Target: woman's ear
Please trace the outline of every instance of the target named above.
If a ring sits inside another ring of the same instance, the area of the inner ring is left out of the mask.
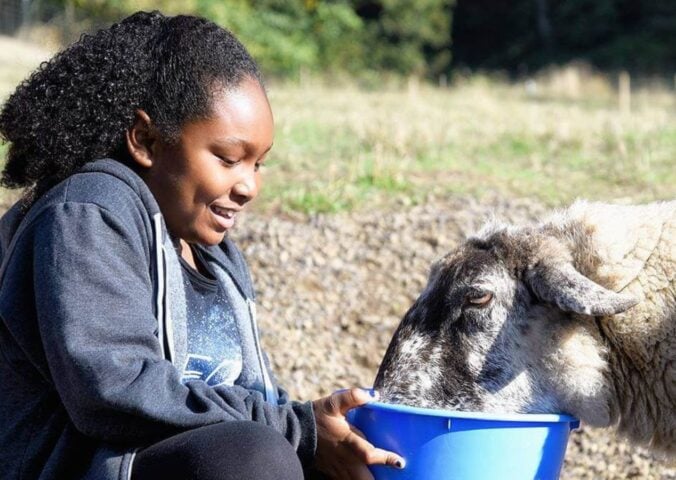
[[[152,166],[158,138],[156,129],[153,127],[151,119],[144,110],[138,109],[135,113],[134,123],[126,132],[126,145],[130,156],[136,164],[144,168],[149,168]]]

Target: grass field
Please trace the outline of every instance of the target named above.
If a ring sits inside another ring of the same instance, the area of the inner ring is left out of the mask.
[[[611,200],[645,200],[676,197],[676,98],[672,91],[646,90],[634,95],[632,113],[620,113],[613,95],[570,98],[547,95],[527,95],[523,87],[476,78],[449,89],[426,87],[408,90],[368,91],[344,87],[271,88],[271,100],[278,124],[276,145],[271,158],[264,204],[294,209],[327,211],[358,208],[395,199],[420,203],[429,195],[470,194],[479,196],[493,193],[533,197],[553,206],[580,197]]]
[[[539,84],[537,88],[474,76],[442,89],[415,82],[398,87],[360,88],[354,85],[330,87],[310,80],[300,85],[271,84],[269,91],[277,126],[275,145],[265,169],[265,187],[256,209],[270,211],[331,212],[392,205],[399,207],[421,202],[432,196],[455,194],[532,197],[554,207],[579,197],[619,201],[636,201],[676,197],[676,93],[667,87],[640,88],[633,92],[630,112],[619,108],[614,87],[602,77],[588,77],[572,94],[550,79]],[[22,50],[1,48],[5,53],[0,66],[0,98],[5,98],[19,80],[44,57],[43,52],[22,45]],[[5,200],[16,195],[2,192]],[[2,158],[7,146],[0,146]]]

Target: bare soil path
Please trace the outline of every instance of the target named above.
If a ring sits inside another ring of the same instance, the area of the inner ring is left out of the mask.
[[[424,205],[348,214],[307,217],[289,217],[248,214],[233,234],[243,249],[251,265],[257,290],[263,341],[272,359],[279,379],[295,398],[308,400],[346,386],[367,386],[371,384],[390,338],[400,319],[423,287],[430,263],[475,231],[491,216],[507,221],[522,222],[535,219],[547,210],[532,200],[508,199],[497,197],[480,202],[467,198],[451,198],[429,202]],[[603,430],[592,430],[584,428],[572,434],[562,479],[676,479],[676,471],[655,459],[647,450],[629,445]]]

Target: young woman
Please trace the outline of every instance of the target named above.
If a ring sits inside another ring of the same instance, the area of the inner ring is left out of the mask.
[[[25,188],[24,197],[0,220],[0,479],[299,479],[313,468],[333,478],[371,479],[366,464],[404,465],[400,456],[374,448],[346,423],[345,412],[371,399],[358,388],[306,403],[293,402],[275,383],[259,342],[255,316],[254,292],[245,261],[227,235],[240,211],[260,192],[262,166],[273,142],[273,118],[258,69],[242,45],[228,32],[205,19],[140,12],[74,44],[43,65],[15,90],[0,112],[0,133],[10,145],[1,183],[11,188]]]

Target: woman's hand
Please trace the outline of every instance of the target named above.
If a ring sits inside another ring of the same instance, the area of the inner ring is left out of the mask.
[[[374,480],[366,465],[382,464],[400,468],[404,467],[404,460],[394,453],[376,448],[365,439],[362,433],[347,422],[345,415],[348,410],[363,405],[376,398],[369,395],[365,390],[353,388],[316,400],[313,404],[317,427],[317,442],[316,465],[318,469],[335,480]]]

